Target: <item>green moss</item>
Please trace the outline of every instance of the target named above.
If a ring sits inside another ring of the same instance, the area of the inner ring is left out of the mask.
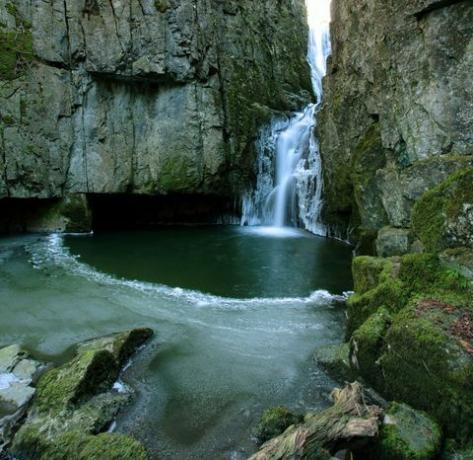
[[[383,276],[383,280],[387,279],[393,268],[393,264],[391,260],[387,259],[365,256],[361,256],[353,259],[352,264],[352,272],[355,292],[360,295],[365,293],[378,286],[381,280],[381,276]]]
[[[375,446],[365,452],[364,458],[367,460],[430,460],[436,457],[440,450],[442,439],[442,433],[437,423],[425,413],[417,411],[406,405],[393,402],[386,410],[384,422],[380,432],[379,438]]]
[[[394,317],[392,325],[385,337],[386,346],[380,360],[385,379],[388,396],[405,401],[413,406],[427,411],[441,421],[451,435],[458,438],[468,438],[473,431],[473,358],[460,338],[452,335],[452,328],[466,310],[446,304],[441,297],[435,300],[427,299],[413,301],[410,306]]]
[[[447,248],[465,245],[465,237],[458,228],[458,222],[463,216],[463,204],[473,204],[473,189],[471,185],[473,178],[473,168],[469,167],[454,173],[438,186],[427,192],[418,201],[413,209],[412,220],[414,232],[428,251],[437,252]],[[467,232],[466,238],[470,237],[468,228],[463,230]]]
[[[378,360],[383,350],[384,340],[384,336],[391,322],[391,316],[387,309],[382,307],[365,321],[353,334],[350,343],[350,361],[357,370],[371,385],[380,390],[384,390],[384,380],[381,367],[380,366]]]
[[[139,460],[147,460],[148,456],[142,444],[128,436],[109,433],[103,433],[96,436],[90,437],[78,456],[78,460],[102,460],[105,458],[108,460],[126,460],[130,459]]]
[[[32,35],[29,30],[8,31],[0,30],[0,79],[7,80],[11,80],[21,75],[24,71],[26,66],[33,59],[33,44]]]
[[[49,371],[39,380],[37,391],[36,404],[39,410],[44,412],[53,411],[60,411],[67,407],[110,387],[117,376],[118,370],[116,362],[113,356],[110,352],[105,350],[97,351],[91,350],[80,354],[71,362],[60,367]]]
[[[256,436],[260,444],[263,443],[274,437],[275,437],[281,434],[290,426],[302,422],[303,417],[292,414],[286,407],[280,406],[266,409],[263,414],[260,422],[256,430]]]
[[[78,431],[68,431],[52,439],[47,440],[47,434],[29,427],[27,429],[21,428],[15,439],[12,451],[18,458],[45,460],[126,460],[130,459],[139,460],[147,460],[148,456],[143,445],[131,437],[119,434],[103,433],[94,436],[85,434]]]
[[[460,446],[453,440],[451,439],[446,441],[443,453],[442,452],[441,460],[473,460],[473,445],[465,446]]]
[[[14,118],[8,115],[6,115],[1,117],[1,120],[5,125],[10,126],[14,124],[15,123]]]
[[[155,8],[161,13],[165,13],[170,7],[169,1],[167,0],[155,0]]]

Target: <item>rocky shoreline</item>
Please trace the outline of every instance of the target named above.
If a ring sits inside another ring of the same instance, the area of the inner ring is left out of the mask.
[[[342,448],[349,450],[355,459],[420,460],[465,460],[473,458],[473,254],[470,238],[473,233],[472,196],[473,168],[467,168],[453,174],[438,186],[422,195],[413,210],[413,246],[418,252],[385,258],[368,256],[355,257],[352,268],[355,292],[347,301],[346,343],[317,350],[315,357],[322,368],[340,383],[357,380],[383,397],[377,399],[378,412],[369,411],[364,415],[377,418],[361,444],[355,435],[349,436]],[[279,425],[267,415],[263,418],[280,427],[280,435],[264,444],[253,459],[329,458],[340,450],[340,444],[326,443],[326,435],[338,424],[351,425],[353,414],[343,414],[336,421],[326,420],[327,412],[336,410],[338,400],[335,396],[335,405],[322,414],[306,414],[303,422],[289,427],[280,421]],[[348,391],[353,384],[349,384],[342,392]],[[383,398],[391,402],[383,403]]]
[[[132,399],[132,393],[117,383],[121,371],[135,352],[151,338],[153,331],[149,329],[135,329],[87,341],[77,346],[74,357],[66,363],[58,367],[52,367],[34,360],[16,344],[0,350],[0,447],[0,451],[7,459],[12,454],[17,460],[50,459],[122,459],[131,458],[142,460],[149,458],[142,443],[129,436],[108,432],[117,415]]]

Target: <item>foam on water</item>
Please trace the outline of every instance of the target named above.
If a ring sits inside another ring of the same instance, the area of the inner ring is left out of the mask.
[[[153,283],[119,278],[103,273],[80,261],[80,257],[72,255],[64,244],[62,234],[52,234],[36,240],[25,246],[30,255],[33,266],[37,269],[60,269],[104,285],[113,286],[135,290],[143,295],[155,296],[157,294],[170,298],[177,298],[198,307],[231,308],[256,308],[262,305],[266,306],[271,305],[292,306],[312,304],[320,306],[328,306],[334,302],[345,301],[345,295],[333,295],[325,290],[318,290],[306,297],[253,298],[241,299],[222,297],[191,290]],[[271,229],[274,230],[294,232],[294,236],[301,237],[301,231],[296,229]],[[248,231],[255,231],[254,228]]]

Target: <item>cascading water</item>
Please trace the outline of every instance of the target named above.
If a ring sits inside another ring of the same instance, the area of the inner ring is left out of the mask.
[[[310,32],[309,36],[308,59],[311,70],[312,83],[317,102],[306,107],[304,111],[295,114],[289,119],[276,119],[261,131],[257,142],[258,160],[257,182],[255,189],[243,196],[242,217],[241,224],[253,226],[260,225],[279,228],[289,226],[300,226],[317,235],[325,235],[325,229],[320,219],[323,183],[319,144],[315,136],[316,116],[322,101],[322,80],[326,72],[326,62],[330,52],[329,24],[330,16],[330,0],[306,0]]]

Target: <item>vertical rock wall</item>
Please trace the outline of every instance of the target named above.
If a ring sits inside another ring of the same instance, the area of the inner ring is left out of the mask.
[[[450,173],[473,162],[473,2],[466,0],[333,0],[332,46],[333,52],[325,85],[324,105],[319,118],[319,130],[325,173],[325,217],[335,232],[346,234],[347,229],[352,230],[351,238],[362,243],[363,251],[373,251],[373,242],[379,230],[383,229],[378,239],[378,252],[405,252],[410,249],[411,208],[423,193],[439,183]]]
[[[257,129],[277,111],[296,110],[311,100],[310,73],[306,62],[307,32],[304,0],[23,0],[0,0],[0,198],[51,198],[73,193],[217,193],[235,196],[252,178],[254,163],[253,143]]]

